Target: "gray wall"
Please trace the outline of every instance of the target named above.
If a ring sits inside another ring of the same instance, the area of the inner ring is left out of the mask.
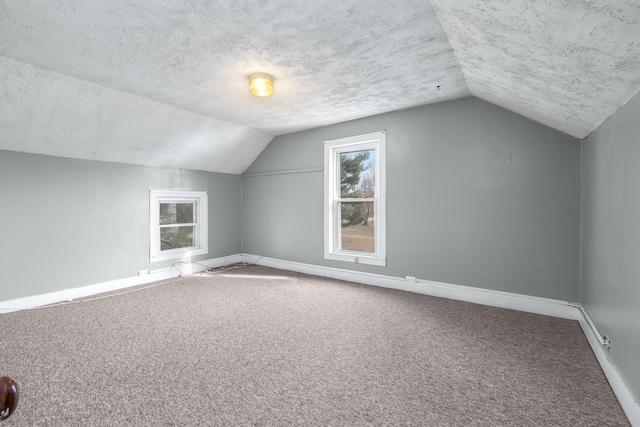
[[[636,398],[640,398],[640,172],[640,97],[637,95],[604,123],[582,143],[582,270],[581,301],[600,330],[612,340],[610,358],[621,372]]]
[[[98,283],[105,281],[135,276],[139,270],[169,267],[172,261],[149,264],[149,189],[205,190],[209,194],[209,254],[193,258],[199,260],[234,254],[240,252],[240,196],[241,180],[240,176],[174,169],[157,169],[131,165],[76,160],[37,155],[0,151],[0,223],[3,227],[0,248],[0,301]]]
[[[476,98],[454,101],[371,117],[327,127],[276,137],[243,176],[242,252],[313,264],[399,276],[411,275],[418,278],[574,301],[579,299],[580,210],[580,143],[574,139]],[[382,130],[387,130],[387,267],[367,266],[323,260],[323,171],[259,175],[263,173],[323,167],[323,141]]]

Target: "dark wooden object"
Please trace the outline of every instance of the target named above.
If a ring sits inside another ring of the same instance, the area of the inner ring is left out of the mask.
[[[0,377],[0,422],[6,419],[15,412],[19,398],[19,393],[18,386],[15,381],[8,377]]]

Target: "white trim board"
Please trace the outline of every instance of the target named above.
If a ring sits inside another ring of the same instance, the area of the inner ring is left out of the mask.
[[[574,320],[579,320],[583,319],[582,315],[575,305],[566,301],[510,293],[419,279],[414,283],[407,282],[404,278],[308,264],[282,260],[247,254],[241,254],[242,261],[265,266],[330,278],[407,291],[439,297],[539,314]]]
[[[247,254],[238,254],[191,263],[181,263],[178,272],[174,266],[152,271],[147,275],[130,277],[61,291],[4,301],[0,302],[0,314],[52,304],[171,278],[181,274],[190,274],[234,263],[244,262],[341,280],[401,290],[474,303],[569,319],[578,321],[600,364],[612,388],[632,426],[640,427],[640,407],[619,373],[608,357],[602,346],[602,338],[584,308],[579,304],[559,300],[537,297],[418,279],[413,283],[406,282],[403,278],[288,261]]]
[[[603,339],[581,304],[558,300],[471,287],[417,279],[415,283],[406,282],[405,278],[314,265],[247,254],[241,254],[242,261],[265,266],[319,276],[382,287],[402,290],[439,297],[550,316],[578,321],[600,364],[616,396],[632,426],[640,426],[640,406],[603,349]]]
[[[635,399],[629,388],[625,384],[624,380],[614,365],[609,359],[608,354],[604,349],[603,340],[587,312],[581,304],[575,304],[581,312],[584,318],[578,321],[597,359],[619,402],[632,426],[640,427],[640,404]]]
[[[61,302],[70,301],[75,299],[112,291],[136,286],[167,279],[178,276],[182,274],[190,274],[212,268],[220,267],[229,264],[241,262],[241,257],[238,254],[224,257],[189,263],[181,263],[176,267],[174,266],[150,271],[148,275],[136,276],[99,283],[81,287],[9,300],[0,302],[0,314],[38,307]]]

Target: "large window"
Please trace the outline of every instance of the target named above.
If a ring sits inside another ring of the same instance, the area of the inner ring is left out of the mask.
[[[207,206],[207,196],[206,192],[182,191],[157,191],[151,190],[150,195],[150,262],[181,258],[208,253]]]
[[[325,141],[325,228],[325,258],[329,259],[382,266],[386,265],[385,208],[385,132],[378,132],[369,134],[335,140]]]

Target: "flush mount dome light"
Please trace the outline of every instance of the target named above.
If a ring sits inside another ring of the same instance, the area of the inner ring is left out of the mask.
[[[249,76],[249,90],[251,94],[257,97],[268,97],[272,95],[274,91],[274,85],[273,83],[274,79],[271,75],[264,73],[254,73]]]

